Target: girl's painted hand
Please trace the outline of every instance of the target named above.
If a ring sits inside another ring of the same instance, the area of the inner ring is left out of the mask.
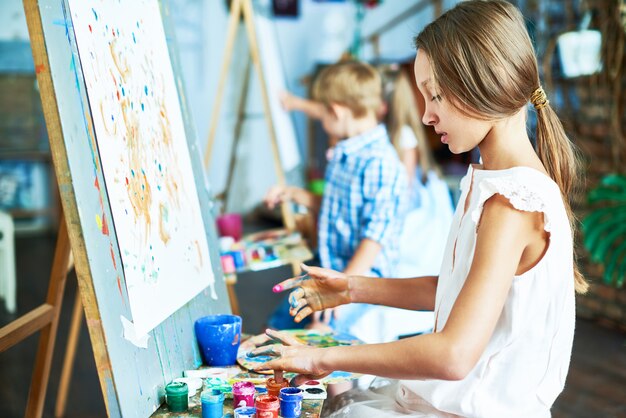
[[[294,278],[288,279],[274,286],[273,291],[278,292],[295,288],[291,293],[289,297],[290,309],[290,313],[294,318],[295,322],[299,322],[306,317],[315,312],[349,303],[351,302],[350,298],[349,279],[347,275],[333,270],[302,265],[305,274]]]
[[[262,346],[257,348],[250,353],[252,355],[258,355],[273,356],[277,358],[254,367],[251,371],[259,371],[276,370],[288,372],[293,372],[299,374],[291,384],[297,386],[309,380],[320,379],[333,372],[321,369],[319,365],[323,349],[308,346],[292,335],[278,331],[268,329],[266,332],[267,338],[278,343]]]

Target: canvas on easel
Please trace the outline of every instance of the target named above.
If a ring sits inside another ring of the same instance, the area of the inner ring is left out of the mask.
[[[193,321],[203,315],[230,311],[219,260],[210,193],[185,102],[182,98],[180,72],[169,26],[167,5],[155,0],[127,2],[56,0],[25,0],[25,9],[57,179],[92,345],[108,416],[149,416],[164,401],[164,386],[185,370],[199,366],[201,362],[193,329]]]
[[[177,92],[157,2],[115,3],[105,6],[79,0],[68,0],[72,19],[81,23],[73,26],[88,96],[105,184],[110,201],[134,327],[139,334],[145,334],[208,286],[212,297],[216,298],[207,241],[203,228],[197,228],[202,220]]]

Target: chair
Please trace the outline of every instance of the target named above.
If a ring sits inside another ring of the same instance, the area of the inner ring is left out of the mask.
[[[16,309],[16,283],[14,237],[14,226],[12,217],[7,213],[0,211],[0,298],[4,299],[7,310],[11,313],[15,313]]]

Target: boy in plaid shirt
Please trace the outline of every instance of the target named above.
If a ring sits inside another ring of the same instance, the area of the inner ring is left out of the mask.
[[[379,73],[368,64],[357,62],[346,62],[326,67],[318,76],[314,89],[314,98],[320,103],[321,121],[326,133],[341,139],[330,153],[325,176],[326,185],[321,201],[306,190],[291,186],[271,188],[266,197],[265,202],[270,208],[283,201],[293,201],[306,207],[318,214],[318,243],[321,265],[351,275],[368,275],[376,277],[394,277],[397,259],[399,235],[403,220],[407,181],[405,171],[391,142],[384,125],[379,123],[377,115],[382,105],[382,85]],[[367,310],[367,305],[349,305],[341,308],[341,312],[328,312],[313,318],[314,324],[329,323],[338,331],[350,332],[350,325]],[[271,317],[270,326],[276,328],[294,328],[290,318],[284,315],[288,307],[284,306]]]

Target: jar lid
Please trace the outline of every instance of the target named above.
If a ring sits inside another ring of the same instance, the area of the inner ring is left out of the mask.
[[[173,382],[165,386],[165,391],[168,396],[177,396],[175,395],[182,396],[182,395],[187,396],[188,394],[188,387],[186,383],[182,382]]]
[[[202,401],[206,401],[210,403],[222,403],[224,400],[224,395],[221,390],[217,389],[208,389],[203,391],[202,391],[200,396]]]
[[[278,397],[271,395],[259,395],[255,400],[257,409],[268,410],[273,410],[279,408],[280,404]]]
[[[297,401],[302,400],[303,396],[303,391],[299,388],[289,387],[285,387],[287,388],[281,388],[280,391],[280,399],[286,401]]]

